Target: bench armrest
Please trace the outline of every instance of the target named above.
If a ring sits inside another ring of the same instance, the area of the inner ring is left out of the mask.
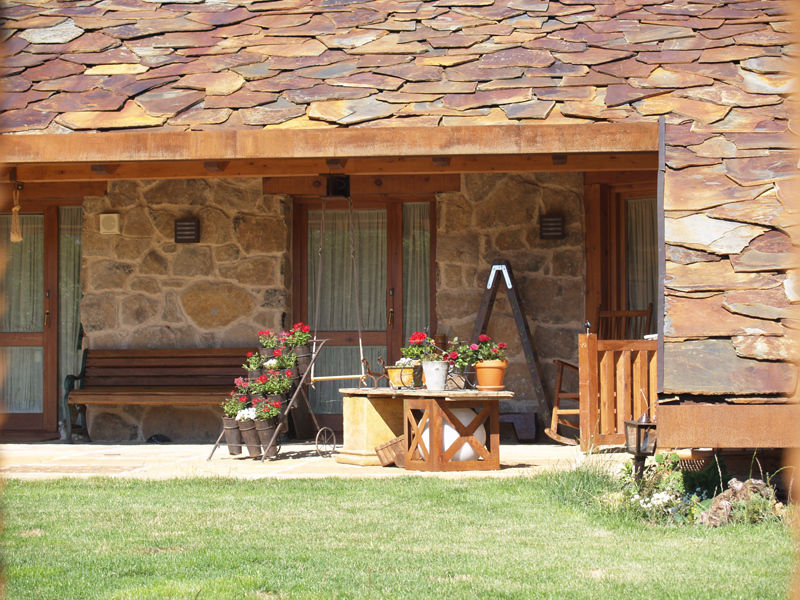
[[[62,439],[72,442],[72,414],[68,402],[70,392],[77,388],[76,383],[82,383],[85,373],[86,358],[87,350],[83,350],[81,360],[81,369],[79,375],[71,374],[65,375],[64,386],[64,392],[60,404],[60,413],[61,431]]]

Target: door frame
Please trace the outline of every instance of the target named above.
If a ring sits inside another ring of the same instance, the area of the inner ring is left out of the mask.
[[[353,194],[353,210],[376,208],[387,209],[387,266],[386,315],[392,307],[388,289],[394,289],[395,317],[391,327],[385,331],[362,331],[363,345],[378,345],[387,347],[387,362],[391,364],[400,357],[399,350],[405,343],[403,336],[403,288],[402,265],[403,203],[429,203],[430,251],[429,289],[430,299],[430,328],[432,333],[436,331],[437,324],[436,315],[435,261],[436,251],[436,202],[433,194]],[[293,321],[307,315],[309,320],[313,317],[308,314],[308,253],[307,216],[309,209],[321,207],[322,196],[293,196],[292,237],[292,280],[291,284]],[[324,337],[329,337],[333,345],[354,345],[358,343],[357,332],[340,333],[318,332]],[[335,199],[326,199],[326,210],[347,208],[347,200]]]
[[[626,200],[630,198],[650,197],[657,198],[658,171],[648,171],[614,172],[588,172],[584,175],[586,279],[585,304],[586,317],[595,332],[600,310],[622,310],[626,308],[627,290],[626,221]]]
[[[59,380],[58,342],[59,320],[58,249],[59,239],[59,208],[63,206],[82,206],[85,196],[105,196],[108,184],[104,181],[89,182],[26,183],[20,194],[21,214],[42,214],[44,218],[44,254],[43,263],[44,283],[43,292],[50,292],[49,298],[45,298],[44,311],[50,310],[46,333],[0,333],[0,346],[43,346],[43,398],[42,413],[3,414],[0,425],[0,432],[13,432],[35,437],[39,434],[53,434],[58,432]],[[10,195],[0,197],[0,214],[11,214],[11,200]],[[40,344],[33,340],[37,337],[44,343]]]

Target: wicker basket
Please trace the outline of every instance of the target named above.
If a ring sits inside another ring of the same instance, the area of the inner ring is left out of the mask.
[[[404,435],[379,445],[375,449],[382,466],[386,467],[394,464],[403,469],[405,462],[405,437]]]

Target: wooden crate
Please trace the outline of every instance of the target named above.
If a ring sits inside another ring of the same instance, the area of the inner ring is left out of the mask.
[[[382,466],[386,467],[394,464],[400,468],[404,468],[405,458],[405,435],[393,439],[388,442],[378,445],[375,449]]]

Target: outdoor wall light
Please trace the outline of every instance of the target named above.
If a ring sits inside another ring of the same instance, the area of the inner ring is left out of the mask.
[[[193,217],[189,218],[176,219],[174,223],[174,243],[198,243],[200,240],[200,227],[199,218]]]
[[[625,420],[625,436],[626,450],[630,453],[634,455],[634,478],[638,480],[641,478],[646,457],[654,454],[656,445],[656,423],[649,420],[646,414],[636,421],[630,420]]]
[[[117,213],[104,213],[99,215],[99,234],[111,235],[120,233],[120,215]]]
[[[540,239],[563,239],[565,236],[565,231],[564,216],[560,214],[549,214],[540,216]]]

